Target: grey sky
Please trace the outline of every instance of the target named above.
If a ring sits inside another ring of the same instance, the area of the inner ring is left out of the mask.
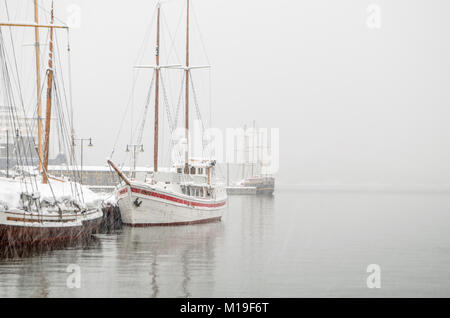
[[[213,66],[213,127],[239,127],[256,119],[259,126],[280,128],[280,168],[277,181],[281,183],[324,184],[419,184],[442,185],[450,184],[450,60],[450,21],[448,17],[450,2],[443,0],[396,0],[384,1],[338,0],[279,1],[251,0],[194,0],[194,6],[209,58]],[[117,1],[57,0],[57,15],[63,19],[67,18],[69,4],[77,4],[81,9],[81,27],[71,31],[74,100],[76,108],[76,127],[81,137],[93,137],[97,146],[86,152],[85,161],[91,164],[102,164],[111,151],[131,89],[132,68],[157,1],[143,0]],[[366,24],[368,16],[367,8],[373,2],[381,8],[381,29],[369,29]],[[173,0],[167,5],[180,7],[183,0]],[[152,152],[146,152],[150,164]],[[122,133],[129,136],[129,128]]]

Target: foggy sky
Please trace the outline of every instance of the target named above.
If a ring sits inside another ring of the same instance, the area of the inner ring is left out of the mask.
[[[280,128],[280,169],[276,179],[279,184],[376,184],[409,185],[422,184],[441,186],[450,184],[450,44],[449,2],[444,0],[374,0],[370,1],[350,0],[267,1],[263,0],[192,0],[209,59],[212,65],[213,127],[239,127],[256,119],[259,126]],[[71,30],[72,70],[76,128],[80,137],[94,137],[95,147],[85,152],[85,162],[89,164],[104,164],[111,151],[131,90],[132,69],[157,1],[145,0],[116,1],[98,0],[57,0],[58,17],[64,20],[70,14],[66,9],[73,3],[81,8],[81,28]],[[367,7],[374,2],[381,7],[381,29],[369,29],[366,24],[368,16]],[[183,0],[173,0],[167,4],[172,6]],[[147,152],[148,160],[151,164],[151,152]],[[129,128],[124,128],[124,135],[129,134]]]

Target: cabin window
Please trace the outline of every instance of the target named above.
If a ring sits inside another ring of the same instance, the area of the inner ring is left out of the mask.
[[[191,171],[190,174],[195,175],[195,167],[191,167]]]
[[[198,174],[203,174],[203,168],[198,168]]]

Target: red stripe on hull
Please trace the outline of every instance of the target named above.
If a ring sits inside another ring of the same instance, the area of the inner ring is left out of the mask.
[[[157,223],[139,224],[135,224],[123,223],[123,225],[131,227],[142,227],[163,226],[180,226],[185,225],[202,224],[206,223],[219,222],[221,219],[221,217],[216,217],[214,218],[205,219],[199,220],[186,222],[182,222],[162,223]]]
[[[202,203],[191,201],[189,201],[166,195],[146,190],[135,188],[131,188],[131,192],[154,197],[159,198],[170,201],[182,204],[189,206],[198,207],[202,207],[215,208],[223,206],[226,204],[226,201],[221,202],[217,203]]]

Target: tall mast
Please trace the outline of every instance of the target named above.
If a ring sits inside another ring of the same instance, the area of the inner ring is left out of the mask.
[[[44,167],[42,173],[43,183],[47,185],[47,172],[49,156],[50,129],[51,119],[52,96],[53,78],[53,28],[51,28],[50,32],[49,55],[48,68],[47,95],[46,115],[45,130],[45,137],[44,162]],[[51,24],[55,23],[54,22],[54,7],[52,1],[51,14]]]
[[[158,141],[159,127],[159,74],[160,70],[159,68],[160,60],[159,62],[160,39],[160,3],[158,3],[157,18],[157,25],[156,48],[156,57],[155,80],[155,116],[154,139],[154,172],[156,173],[158,170],[158,147],[159,139]]]
[[[260,158],[262,146],[261,143],[261,138],[260,134],[259,129],[255,129],[256,137],[257,141],[256,146],[257,153],[256,164],[256,174],[259,175],[260,175],[261,167],[261,163]]]
[[[189,166],[188,162],[189,156],[189,4],[189,0],[187,0],[187,16],[186,39],[186,66],[185,75],[186,79],[185,103],[186,103],[185,108],[185,128],[186,139],[185,162],[185,174],[189,174]]]
[[[43,170],[42,169],[42,165],[41,161],[43,157],[42,150],[42,119],[41,90],[40,66],[40,48],[39,31],[39,27],[35,27],[35,47],[36,63],[37,95],[37,100],[38,134],[38,139],[39,171]],[[39,23],[38,4],[38,0],[34,0],[34,6],[35,22],[37,26]]]
[[[247,156],[247,137],[246,135],[247,127],[248,126],[244,125],[244,140],[243,153],[243,157],[242,174],[242,179],[244,180],[246,176],[246,172]]]
[[[231,185],[230,184],[230,178],[229,174],[230,176],[229,169],[230,168],[229,165],[230,165],[228,161],[227,163],[227,186]]]
[[[265,134],[263,132],[259,132],[260,140],[260,149],[259,164],[259,168],[260,172],[259,173],[261,177],[263,174],[264,155]]]
[[[252,158],[251,173],[251,177],[255,176],[254,175],[255,157],[255,155],[257,155],[255,150],[256,150],[255,144],[256,124],[255,119],[253,122],[252,140]]]

